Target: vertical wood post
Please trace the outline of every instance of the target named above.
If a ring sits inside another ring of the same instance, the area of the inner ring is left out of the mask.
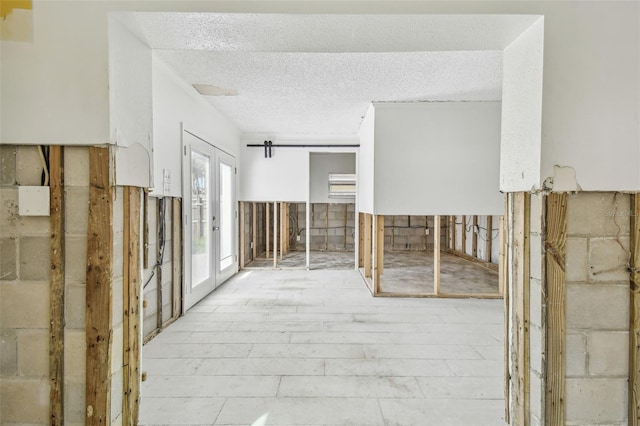
[[[629,347],[630,351],[629,366],[629,425],[636,426],[640,425],[640,193],[631,194],[631,240],[630,245],[631,249],[630,298],[630,341]]]
[[[108,148],[89,147],[89,200],[87,246],[86,301],[86,401],[86,425],[107,425],[111,424],[110,413],[111,377],[112,307],[113,223],[112,198],[114,193],[110,183],[110,156]]]
[[[348,204],[345,203],[344,206],[344,250],[348,249],[347,248],[347,242],[348,222]]]
[[[358,228],[359,226],[358,245],[359,250],[358,253],[358,268],[364,267],[364,246],[365,248],[364,241],[364,213],[358,212]]]
[[[245,246],[246,242],[245,235],[245,202],[240,200],[239,225],[239,232],[240,236],[239,249],[240,247],[239,254],[239,268],[242,269],[245,265]]]
[[[282,261],[284,257],[285,243],[285,239],[284,235],[285,227],[284,222],[285,224],[285,204],[284,202],[280,202],[280,231],[279,229],[280,235],[280,260]]]
[[[123,359],[124,363],[123,376],[123,425],[137,426],[140,390],[139,384],[140,370],[140,294],[141,290],[140,281],[140,216],[141,210],[140,201],[141,195],[140,188],[132,187],[125,187],[123,203],[124,207],[124,227],[123,238],[124,242],[123,301],[124,322],[123,327]]]
[[[270,207],[269,203],[264,203],[265,205],[265,221],[266,243],[266,249],[265,247],[266,255],[266,259],[269,259],[270,251],[270,225],[271,227],[270,218]]]
[[[492,242],[492,237],[493,219],[491,215],[487,215],[486,217],[486,221],[485,244],[485,259],[487,262],[491,262]]]
[[[252,260],[255,260],[257,256],[257,207],[256,202],[253,202],[252,205]]]
[[[173,302],[172,317],[175,318],[179,317],[181,313],[182,299],[181,293],[182,291],[182,222],[182,201],[178,198],[173,198],[172,203],[172,254],[173,258],[172,267],[172,286]]]
[[[440,228],[440,216],[436,215],[434,218],[434,293],[439,295],[440,291]]]
[[[163,281],[164,281],[162,264],[159,264],[156,270],[155,278],[156,284],[156,300],[157,312],[156,317],[158,330],[163,330],[163,320],[164,316],[163,311],[164,306],[163,295]],[[165,230],[165,223],[162,221],[166,221],[165,212],[166,214],[165,198],[156,198],[156,230],[153,232],[157,235],[160,230]],[[156,245],[156,262],[164,263],[163,252],[161,246],[158,241]],[[166,240],[166,230],[161,237],[162,239]]]
[[[467,234],[466,229],[466,215],[462,215],[461,240],[461,252],[466,255],[466,238]]]
[[[552,425],[561,425],[565,423],[565,371],[566,301],[566,284],[565,277],[566,255],[567,201],[567,194],[561,193],[551,193],[546,198],[546,232],[545,247],[546,255],[545,259],[546,332],[546,345],[547,375],[545,385],[545,424]]]
[[[384,251],[384,216],[380,215],[373,215],[373,267],[372,275],[373,285],[373,295],[380,293],[380,277],[383,273]]]
[[[366,279],[371,277],[372,262],[371,260],[372,254],[372,215],[365,213],[364,216],[364,271]]]
[[[50,425],[55,426],[60,426],[64,424],[64,319],[65,281],[64,277],[65,263],[65,240],[64,177],[64,155],[63,148],[59,146],[51,146],[49,158],[50,184],[50,231],[51,237],[50,246],[51,250],[50,281],[50,310],[49,315],[50,321],[49,348],[50,412]]]
[[[278,246],[278,240],[277,242],[278,234],[278,203],[274,201],[273,206],[273,268],[277,268]]]
[[[499,269],[499,293],[503,295],[504,313],[504,356],[503,360],[504,370],[504,389],[505,411],[505,423],[510,424],[511,413],[510,390],[510,375],[509,354],[511,337],[509,324],[510,314],[510,299],[508,281],[509,274],[508,255],[508,238],[507,231],[508,227],[507,223],[511,221],[510,210],[510,202],[511,198],[510,194],[505,194],[505,208],[504,215],[500,217],[500,246]]]
[[[451,227],[451,248],[452,250],[456,250],[456,233],[457,223],[456,225],[457,220],[457,216],[451,216],[452,220]]]
[[[329,221],[329,204],[327,203],[324,205],[326,206],[325,223],[325,251],[328,251],[328,241]]]
[[[477,215],[473,215],[472,220],[472,256],[476,258],[477,258],[478,235],[478,217]]]

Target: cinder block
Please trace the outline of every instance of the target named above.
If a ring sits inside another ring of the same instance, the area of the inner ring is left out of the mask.
[[[586,368],[587,352],[586,335],[583,333],[573,333],[569,332],[566,336],[566,375],[569,377],[583,377],[587,375]]]
[[[629,373],[628,364],[629,332],[602,331],[604,332],[592,332],[588,334],[589,366],[589,375],[600,375],[613,376],[618,375],[625,378]]]
[[[121,324],[118,326],[113,328],[112,336],[111,357],[111,374],[117,373],[119,371],[123,368],[123,325]]]
[[[87,251],[87,238],[86,235],[82,237],[67,236],[65,239],[65,279],[67,283],[84,284],[86,283]]]
[[[18,235],[17,228],[22,219],[18,214],[18,204],[17,200],[18,196],[18,191],[17,187],[10,188],[4,187],[0,187],[0,234],[4,237],[14,237]]]
[[[13,282],[15,283],[4,283],[0,284],[0,322],[3,328],[38,328],[49,329],[49,288],[48,283],[42,284]]]
[[[15,280],[17,278],[16,269],[17,263],[16,252],[17,254],[16,245],[16,240],[11,238],[0,238],[0,280],[7,281]]]
[[[16,146],[6,145],[0,145],[0,186],[16,186]]]
[[[65,186],[82,186],[89,187],[89,156],[87,147],[64,147],[64,163],[65,171],[64,181]]]
[[[19,253],[20,263],[19,276],[21,280],[38,281],[49,280],[50,264],[50,238],[44,237],[21,237],[19,243]]]
[[[587,248],[587,238],[576,238],[572,237],[567,239],[566,246],[566,261],[565,278],[567,282],[586,282],[588,274],[587,261],[588,257]]]
[[[17,338],[13,330],[2,330],[0,333],[0,375],[5,377],[8,376],[15,376],[17,373]]]
[[[65,384],[67,381],[74,382],[84,381],[86,373],[86,334],[84,330],[65,330],[64,355],[64,368]]]
[[[49,335],[48,330],[34,330],[32,331],[22,331],[17,335],[18,351],[18,373],[22,376],[29,376],[46,378],[49,374]]]
[[[628,329],[629,313],[629,293],[628,286],[620,285],[576,285],[568,284],[567,289],[567,300],[566,304],[567,316],[567,328],[575,330],[591,330],[595,329],[618,330],[624,330]]]
[[[67,285],[65,297],[65,327],[69,329],[85,329],[86,295],[86,287],[82,285]]]
[[[37,146],[28,146],[24,145],[16,147],[16,180],[19,185],[39,186],[42,182],[42,174],[43,168]]]
[[[630,198],[629,194],[618,194],[610,192],[605,193],[597,192],[581,192],[569,195],[567,207],[567,234],[571,236],[579,235],[600,236],[615,236],[620,232],[623,236],[629,232]]]
[[[580,424],[605,424],[618,423],[625,420],[627,409],[627,379],[615,379],[577,378],[567,378],[566,383],[566,423],[574,422]]]
[[[86,187],[77,187],[65,188],[65,231],[66,235],[85,236],[86,238],[88,227],[89,189],[87,185]]]
[[[593,282],[614,281],[629,281],[629,273],[627,268],[629,245],[629,237],[621,237],[619,238],[591,238],[590,242],[589,261],[589,280]]]
[[[72,424],[74,423],[85,424],[86,409],[85,404],[85,388],[86,386],[83,378],[82,381],[71,381],[69,382],[65,381],[64,403],[65,419],[65,424]]]
[[[7,379],[3,378],[0,382],[0,419],[1,424],[21,423],[42,424],[47,424],[49,415],[49,388],[48,379],[37,379],[17,378]]]

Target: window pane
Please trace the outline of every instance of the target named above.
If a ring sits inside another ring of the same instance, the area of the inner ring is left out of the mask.
[[[232,167],[224,163],[220,163],[220,211],[221,215],[220,220],[220,271],[232,265],[233,261],[232,256],[232,243],[234,224],[234,220],[232,198]]]
[[[192,248],[192,287],[197,286],[210,277],[211,265],[211,253],[212,230],[209,219],[210,217],[209,204],[211,199],[210,176],[210,165],[209,156],[193,151],[191,155],[192,226]]]

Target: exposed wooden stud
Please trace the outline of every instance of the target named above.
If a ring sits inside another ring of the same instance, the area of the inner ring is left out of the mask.
[[[253,202],[252,205],[252,256],[252,260],[256,260],[257,256],[257,206],[256,202]]]
[[[472,220],[472,256],[477,258],[478,235],[478,217],[477,215],[473,215]]]
[[[144,191],[143,204],[143,268],[148,270],[149,266],[149,231],[148,214],[149,196],[149,192],[146,188]]]
[[[498,292],[503,295],[505,291],[505,284],[507,281],[508,274],[507,257],[507,243],[508,241],[506,232],[506,223],[505,216],[500,216],[499,221],[499,263],[498,265],[499,275]]]
[[[245,246],[246,242],[245,235],[245,204],[243,200],[238,203],[240,204],[239,209],[240,209],[239,216],[240,216],[239,221],[239,240],[240,238],[239,245],[239,268],[242,269],[245,265]]]
[[[493,222],[493,217],[489,214],[486,218],[486,222],[485,243],[485,259],[487,262],[491,262],[492,242],[493,233],[492,235]]]
[[[180,198],[172,198],[172,255],[173,259],[172,264],[172,288],[173,300],[172,317],[176,318],[181,315],[182,297],[181,299],[182,283],[182,203]]]
[[[163,251],[161,246],[158,242],[157,246],[156,257],[158,265],[156,268],[155,281],[156,279],[156,297],[157,315],[156,313],[157,327],[159,330],[163,330],[163,318],[164,316],[163,311],[164,307],[163,280],[164,281],[162,263],[164,262],[163,255]],[[166,211],[164,198],[156,198],[156,230],[154,230],[155,234],[158,235],[159,231],[164,228],[165,224],[161,222],[165,220],[164,215]],[[166,234],[159,237],[166,241]]]
[[[631,194],[631,210],[630,214],[631,224],[631,240],[630,245],[631,249],[630,298],[630,342],[629,347],[630,351],[629,366],[629,425],[636,426],[640,425],[640,193]]]
[[[86,410],[85,425],[110,425],[111,365],[112,323],[112,307],[113,223],[112,201],[113,191],[110,181],[110,156],[108,148],[89,147],[89,195],[87,247],[86,300],[86,385],[85,396]]]
[[[452,216],[451,233],[451,247],[449,247],[453,250],[456,250],[457,241],[456,240],[457,216]]]
[[[65,281],[64,277],[65,267],[65,243],[64,174],[64,152],[61,146],[51,146],[49,156],[50,190],[50,233],[51,237],[50,244],[50,301],[49,316],[50,320],[49,341],[49,376],[50,386],[49,391],[50,425],[55,426],[64,425],[64,322]]]
[[[296,251],[298,248],[298,239],[300,235],[299,222],[299,204],[295,202],[294,207],[295,226],[294,230],[295,232],[294,245]]]
[[[284,259],[284,255],[285,239],[284,232],[285,224],[284,226],[285,220],[285,205],[284,201],[279,203],[280,211],[280,222],[279,226],[280,238],[280,260],[282,261]]]
[[[395,249],[395,216],[391,216],[391,244],[390,242],[391,247],[391,251],[394,251]]]
[[[365,212],[364,217],[364,270],[365,278],[371,278],[372,260],[372,215]]]
[[[277,268],[278,246],[278,240],[277,242],[278,234],[278,203],[273,201],[273,268]]]
[[[440,291],[440,244],[441,246],[440,237],[440,216],[436,215],[434,218],[434,293],[439,295]]]
[[[124,258],[123,283],[123,360],[124,364],[123,375],[123,424],[130,426],[137,425],[140,393],[140,294],[141,290],[140,273],[140,219],[141,209],[140,203],[141,193],[140,188],[132,187],[124,187],[124,213],[125,223],[123,235]]]
[[[358,211],[358,225],[359,229],[358,242],[358,268],[364,268],[364,246],[365,248],[364,241],[364,213]]]
[[[373,236],[373,269],[372,273],[373,289],[374,296],[380,292],[380,277],[384,271],[384,216],[380,215],[375,215],[373,218],[373,225],[374,229]]]
[[[344,250],[348,249],[347,248],[347,244],[348,220],[348,204],[345,203],[344,206]]]
[[[326,208],[325,221],[325,251],[328,251],[328,241],[329,221],[329,204],[327,203],[325,203]]]
[[[266,246],[265,251],[266,255],[266,259],[269,259],[270,251],[270,229],[271,225],[270,218],[270,207],[269,203],[264,203],[265,207],[265,222],[266,242]]]
[[[466,215],[462,215],[461,217],[462,221],[461,234],[461,248],[460,252],[464,254],[467,254],[466,249],[466,239],[467,235],[466,228]]]
[[[560,425],[565,424],[565,380],[566,292],[565,270],[566,262],[567,193],[551,193],[546,198],[546,234],[545,247],[546,255],[545,260],[546,330],[546,345],[547,375],[545,385],[545,424],[554,425]]]
[[[505,200],[505,211],[504,215],[500,217],[500,246],[499,269],[499,292],[503,297],[504,311],[504,335],[503,358],[503,367],[505,411],[505,423],[510,424],[510,401],[511,389],[510,384],[511,380],[509,359],[510,341],[510,330],[509,326],[510,310],[510,301],[508,284],[509,268],[507,260],[508,248],[507,225],[506,223],[509,216],[509,204],[510,196],[506,193]]]

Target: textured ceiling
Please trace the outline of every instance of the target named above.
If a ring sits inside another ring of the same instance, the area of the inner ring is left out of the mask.
[[[159,58],[172,67],[187,83],[212,85],[222,93],[237,93],[237,96],[204,96],[207,100],[236,123],[243,132],[279,135],[354,135],[370,102],[467,100],[497,100],[501,98],[502,50],[538,18],[533,16],[481,15],[289,15],[138,13],[135,17],[142,33]]]

